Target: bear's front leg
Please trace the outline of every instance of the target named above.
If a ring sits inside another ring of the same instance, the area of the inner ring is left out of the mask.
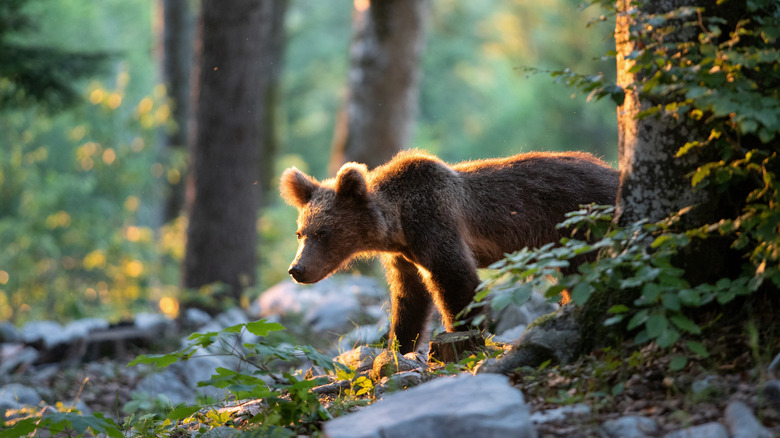
[[[432,296],[448,332],[469,330],[473,327],[469,324],[478,312],[474,312],[464,315],[458,316],[472,301],[480,281],[477,272],[477,267],[473,255],[463,240],[455,236],[439,236],[441,241],[437,242],[429,235],[427,246],[417,248],[415,255],[421,268],[423,281],[427,289]]]
[[[428,322],[431,311],[431,298],[416,266],[400,255],[386,255],[383,260],[387,275],[387,279],[390,286],[392,315],[391,313],[390,342],[395,339],[399,345],[399,352],[403,354],[414,351],[423,339],[423,334]]]

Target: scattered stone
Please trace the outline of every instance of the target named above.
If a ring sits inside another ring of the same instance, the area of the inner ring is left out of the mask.
[[[360,325],[351,330],[351,331],[340,338],[336,347],[338,352],[350,349],[357,345],[370,345],[379,343],[380,340],[388,335],[388,326],[387,321],[383,320],[375,324]]]
[[[554,422],[559,422],[575,416],[586,416],[591,414],[590,406],[580,403],[572,405],[564,406],[557,408],[535,412],[531,414],[531,419],[534,424],[540,424]]]
[[[133,322],[135,327],[142,330],[155,331],[159,330],[171,323],[171,320],[164,315],[153,313],[142,312],[135,315]]]
[[[192,308],[187,308],[184,314],[184,318],[188,323],[198,327],[200,327],[206,324],[212,320],[211,315],[204,310],[190,307]]]
[[[728,432],[724,426],[716,422],[701,424],[703,425],[692,426],[688,428],[675,431],[666,434],[663,438],[729,438]]]
[[[355,413],[343,416],[325,423],[324,428],[325,436],[330,438],[403,436],[426,437],[462,436],[535,438],[537,434],[529,418],[529,410],[523,399],[522,393],[510,385],[506,377],[497,375],[474,375],[464,374],[453,378],[440,378],[403,392],[395,393]]]
[[[337,395],[346,390],[351,388],[351,382],[348,380],[339,380],[334,382],[322,385],[312,388],[312,392],[319,394],[328,394]]]
[[[525,331],[527,326],[522,324],[517,326],[501,332],[493,338],[494,341],[508,344],[513,342],[520,338]]]
[[[373,365],[373,360],[382,350],[365,346],[361,346],[345,352],[334,358],[334,361],[341,363],[359,372],[361,368]]]
[[[763,394],[769,402],[776,406],[780,405],[780,380],[774,379],[765,383],[763,390]]]
[[[20,384],[12,383],[3,386],[0,390],[0,398],[14,401],[23,405],[29,405],[31,406],[38,405],[42,400],[39,394],[36,390]]]
[[[53,321],[34,321],[28,323],[21,329],[20,336],[25,343],[41,348],[49,349],[59,344],[63,344],[69,341],[69,336],[64,330],[62,325]]]
[[[484,348],[485,341],[480,330],[470,330],[472,331],[454,332],[448,332],[440,333],[431,340],[429,344],[429,360],[435,360],[447,363],[457,362],[471,354]]]
[[[772,438],[772,433],[768,430],[758,421],[749,407],[740,401],[732,401],[727,406],[725,410],[725,420],[730,430],[732,438]]]
[[[157,373],[150,374],[141,380],[136,386],[135,392],[143,392],[155,396],[161,394],[166,396],[173,405],[181,403],[192,404],[196,403],[196,391],[190,386],[183,383],[175,372],[169,368]]]
[[[637,416],[628,416],[606,421],[601,425],[601,430],[610,438],[642,438],[656,436],[659,430],[658,424],[653,420],[649,418]]]
[[[372,380],[379,381],[382,377],[386,377],[396,373],[415,370],[421,368],[421,365],[414,360],[411,360],[396,352],[391,350],[386,350],[375,358],[370,376]]]
[[[21,344],[0,344],[0,376],[9,374],[21,368],[31,367],[38,360],[39,356],[38,350],[32,347]]]
[[[547,315],[535,321],[514,344],[513,349],[499,359],[490,359],[485,361],[477,367],[476,373],[495,373],[509,375],[516,369],[523,366],[537,367],[546,361],[551,359],[554,363],[566,364],[576,357],[580,349],[580,338],[579,327],[574,317],[574,306],[563,306],[553,315]]]
[[[495,332],[500,334],[516,328],[520,326],[526,327],[538,318],[542,316],[553,312],[558,308],[557,304],[549,302],[544,296],[538,293],[534,292],[526,303],[519,306],[512,303],[493,316],[495,323]]]
[[[391,376],[382,378],[380,382],[374,388],[376,398],[379,399],[383,397],[383,395],[389,392],[394,392],[411,387],[419,385],[422,381],[422,374],[415,371],[408,371],[395,374]]]
[[[769,374],[774,376],[775,378],[780,379],[780,353],[778,353],[774,358],[768,367],[768,370]]]
[[[700,399],[706,397],[711,394],[716,393],[719,391],[715,384],[716,380],[715,376],[708,375],[703,378],[695,380],[691,385],[691,390],[692,394]]]
[[[7,321],[2,321],[0,324],[0,343],[14,343],[20,341],[20,334],[16,327],[11,323]]]

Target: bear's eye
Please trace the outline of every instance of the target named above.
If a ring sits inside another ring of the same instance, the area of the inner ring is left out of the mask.
[[[313,237],[317,239],[323,239],[327,238],[328,233],[324,230],[320,230],[318,231],[313,233]]]
[[[301,232],[299,231],[295,233],[298,240],[300,240],[303,236]]]

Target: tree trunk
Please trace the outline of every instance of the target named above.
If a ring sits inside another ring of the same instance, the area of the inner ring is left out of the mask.
[[[699,213],[687,215],[688,226],[697,226],[706,214],[703,210],[709,203],[709,193],[705,191],[694,191],[691,186],[689,173],[695,170],[701,158],[692,153],[680,158],[676,157],[677,151],[689,141],[697,136],[697,128],[684,120],[679,121],[662,112],[640,119],[636,116],[659,102],[645,97],[634,86],[648,79],[630,71],[634,64],[628,57],[643,41],[629,38],[629,29],[636,23],[631,11],[636,11],[638,6],[634,0],[618,0],[615,36],[616,43],[618,84],[625,90],[625,103],[617,109],[618,117],[620,185],[617,204],[617,218],[622,225],[645,218],[651,221],[658,221],[683,208],[694,205],[700,206]],[[662,14],[683,6],[692,6],[703,2],[695,0],[676,0],[672,1],[646,0],[638,10],[638,14]],[[678,41],[696,38],[697,30],[679,28],[665,38]]]
[[[192,51],[194,27],[194,15],[189,5],[191,0],[162,0],[163,16],[163,81],[167,88],[167,93],[172,103],[172,117],[177,129],[165,133],[164,144],[168,154],[183,150],[187,144],[187,130],[190,84],[190,73],[192,65]],[[167,179],[168,183],[163,215],[164,223],[177,218],[184,208],[184,188],[183,179],[172,175]]]
[[[408,146],[417,110],[418,88],[420,77],[420,59],[424,48],[425,20],[429,3],[425,0],[355,0],[353,20],[354,32],[350,50],[349,90],[345,105],[340,111],[335,128],[329,172],[333,175],[343,163],[350,161],[361,162],[372,168],[387,161],[400,150]]]
[[[274,12],[277,2],[257,0],[235,0],[228,7],[220,0],[203,0],[202,5],[192,97],[193,117],[189,141],[191,146],[191,166],[187,186],[187,200],[189,219],[183,275],[183,286],[194,289],[217,281],[229,285],[232,299],[239,300],[243,289],[256,282],[256,224],[261,192],[259,184],[263,141],[265,137],[266,108],[269,74],[275,67],[267,55],[270,45],[267,40],[274,18],[281,19]]]

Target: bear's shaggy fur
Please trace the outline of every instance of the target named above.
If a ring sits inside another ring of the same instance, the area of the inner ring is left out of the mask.
[[[336,177],[320,182],[294,168],[286,169],[281,178],[281,193],[284,200],[299,210],[298,227],[299,250],[288,272],[299,283],[316,283],[363,253],[381,253],[390,286],[392,314],[390,334],[398,341],[402,353],[413,351],[422,337],[434,302],[448,331],[467,327],[455,325],[456,317],[472,300],[479,282],[477,268],[486,266],[523,247],[538,247],[549,242],[558,242],[563,233],[554,226],[563,220],[565,213],[579,209],[580,204],[613,204],[618,186],[618,172],[590,154],[578,152],[521,154],[505,158],[463,162],[450,166],[434,156],[418,151],[405,151],[371,172],[363,164],[347,163],[339,171]]]

